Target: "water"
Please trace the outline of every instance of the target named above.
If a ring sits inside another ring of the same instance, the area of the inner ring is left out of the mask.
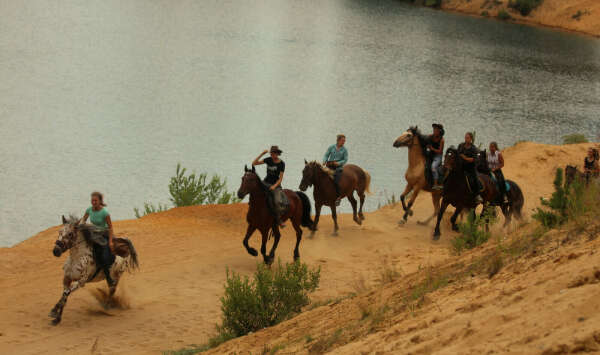
[[[588,37],[449,14],[411,6],[394,1],[351,0],[263,1],[60,1],[56,2],[0,0],[0,246],[9,246],[59,222],[61,214],[82,213],[89,204],[89,193],[94,190],[104,191],[113,220],[134,218],[133,208],[147,202],[168,202],[168,181],[179,161],[190,170],[218,173],[228,179],[230,190],[237,190],[244,165],[273,143],[283,148],[287,169],[283,186],[297,189],[304,159],[319,159],[338,133],[345,132],[351,161],[370,171],[377,194],[367,199],[367,210],[374,210],[384,195],[403,190],[407,151],[392,149],[392,141],[414,123],[429,131],[431,121],[442,122],[446,127],[448,144],[457,144],[466,130],[475,129],[481,141],[497,140],[503,146],[523,139],[556,144],[565,133],[581,132],[594,139],[600,131],[600,41]]]

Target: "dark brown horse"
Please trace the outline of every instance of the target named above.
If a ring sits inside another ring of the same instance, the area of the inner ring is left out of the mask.
[[[583,185],[587,185],[589,180],[589,177],[584,173],[578,170],[576,166],[568,165],[565,168],[565,186],[569,186],[575,181]]]
[[[242,199],[248,194],[250,194],[249,205],[247,216],[248,227],[243,243],[249,254],[256,257],[258,254],[256,250],[248,245],[248,241],[251,235],[258,229],[262,236],[261,253],[266,264],[270,264],[274,261],[275,252],[281,236],[279,228],[267,206],[266,196],[268,189],[256,173],[253,166],[251,170],[245,167],[245,173],[242,179],[241,185],[237,193],[238,197]],[[304,193],[285,189],[283,191],[289,201],[289,208],[285,215],[281,216],[281,221],[291,220],[297,239],[294,251],[294,260],[299,259],[299,246],[302,236],[301,226],[312,228],[313,222],[310,217],[311,209],[310,201]],[[270,253],[266,255],[266,245],[271,229],[274,237],[274,242]]]
[[[456,223],[457,218],[462,210],[467,209],[472,209],[473,213],[478,204],[469,189],[463,168],[463,161],[460,157],[456,148],[452,147],[446,151],[443,164],[446,174],[442,196],[442,200],[434,233],[434,240],[438,240],[441,235],[439,225],[446,208],[451,204],[456,208],[455,212],[451,218],[452,228],[455,232],[459,229]],[[484,208],[480,214],[483,215],[487,207],[497,205],[499,191],[496,185],[488,175],[477,173],[478,177],[483,187],[481,195],[484,201]],[[510,216],[513,212],[520,218],[524,199],[521,189],[513,182],[509,182],[513,196],[509,194],[510,206],[503,206],[502,210],[506,220],[505,224],[510,222]]]
[[[313,232],[317,230],[318,223],[322,206],[325,205],[331,208],[334,225],[334,230],[333,235],[337,235],[339,228],[337,221],[336,208],[335,202],[337,197],[332,172],[319,163],[315,161],[309,163],[305,161],[302,180],[299,187],[301,191],[305,191],[310,185],[314,186],[313,192],[316,214],[314,223]],[[342,174],[339,183],[339,189],[341,198],[346,197],[351,203],[353,210],[353,218],[356,223],[360,225],[365,218],[362,211],[365,198],[365,192],[370,193],[369,187],[371,178],[368,172],[357,166],[352,164],[344,165]],[[357,214],[357,202],[353,195],[356,190],[360,200],[360,206]]]

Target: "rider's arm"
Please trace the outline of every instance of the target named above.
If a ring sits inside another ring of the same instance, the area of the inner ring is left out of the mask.
[[[281,185],[282,180],[283,180],[284,173],[283,170],[280,174],[279,179],[269,188],[272,190],[276,189],[277,187]]]
[[[256,157],[252,163],[253,166],[264,164],[264,160],[260,160],[261,157],[268,152],[268,150],[264,150],[260,155]]]
[[[106,218],[106,222],[109,228],[109,242],[108,240],[110,250],[114,253],[114,248],[113,237],[114,237],[112,224],[111,220],[110,215],[107,214]]]
[[[498,153],[498,157],[499,165],[497,169],[494,170],[497,170],[502,169],[504,166],[504,162],[503,155],[500,153]]]
[[[326,152],[323,158],[323,162],[324,164],[328,162],[329,160],[330,153],[331,149],[331,147],[329,147]]]
[[[348,154],[347,149],[344,149],[342,154],[342,158],[341,159],[337,161],[337,166],[342,166],[346,164],[348,160]]]

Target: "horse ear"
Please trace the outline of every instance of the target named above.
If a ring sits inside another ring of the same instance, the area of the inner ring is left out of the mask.
[[[251,172],[252,171],[254,174],[255,172],[255,167],[253,164]]]
[[[63,214],[62,217],[62,222],[63,224],[67,224],[67,220],[65,218]]]
[[[249,168],[248,170],[247,165],[244,166],[244,171],[247,172],[249,171]]]
[[[306,159],[304,159],[305,165],[308,165],[308,163]]]

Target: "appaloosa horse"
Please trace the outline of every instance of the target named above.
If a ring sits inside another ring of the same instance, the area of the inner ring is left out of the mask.
[[[256,250],[248,245],[248,241],[251,235],[258,229],[262,236],[261,253],[265,263],[269,265],[273,262],[275,254],[281,235],[279,229],[272,214],[267,205],[267,199],[268,187],[264,184],[256,173],[254,165],[251,170],[245,167],[245,173],[237,193],[238,198],[243,199],[246,195],[250,194],[249,205],[247,216],[248,227],[243,243],[244,246],[250,255],[257,256],[258,254]],[[285,189],[283,190],[289,202],[288,211],[280,217],[281,223],[290,218],[296,234],[296,244],[294,250],[294,261],[300,257],[299,250],[299,246],[302,236],[302,231],[301,226],[312,228],[313,222],[310,216],[311,210],[310,201],[306,195],[299,191],[295,192],[291,190]],[[266,246],[271,229],[274,236],[274,242],[270,253],[266,255]]]
[[[440,206],[440,199],[442,194],[440,190],[433,190],[428,182],[425,174],[427,161],[425,155],[425,151],[427,143],[427,139],[419,130],[417,126],[411,127],[394,141],[393,146],[397,148],[404,147],[408,147],[408,157],[409,165],[405,175],[407,183],[406,187],[400,198],[404,212],[402,220],[398,223],[402,224],[406,223],[408,216],[413,214],[411,209],[418,195],[421,190],[431,193],[434,210],[433,214],[423,222],[417,222],[420,224],[428,224],[431,219],[438,214]],[[404,199],[412,191],[412,196],[407,206]]]
[[[54,325],[60,323],[65,304],[69,295],[79,288],[83,287],[88,282],[97,282],[105,279],[105,275],[97,264],[93,254],[93,242],[92,233],[98,228],[89,224],[80,225],[78,218],[71,216],[68,220],[62,217],[63,226],[59,232],[59,236],[53,249],[53,254],[58,257],[69,249],[70,253],[64,264],[63,293],[61,298],[51,311],[49,315]],[[132,271],[139,266],[136,251],[130,240],[125,238],[115,238],[115,243],[119,242],[125,251],[121,255],[128,255],[124,257],[116,255],[115,260],[110,269],[110,274],[115,284],[109,286],[109,301],[115,293],[118,282],[125,271]]]
[[[459,230],[456,221],[458,216],[463,209],[473,209],[472,214],[478,205],[471,192],[463,168],[463,161],[460,157],[456,148],[450,147],[446,152],[443,165],[446,173],[442,195],[442,201],[438,214],[434,234],[434,241],[440,238],[440,222],[447,207],[451,204],[456,208],[455,212],[451,218],[452,228],[455,231]],[[510,184],[509,204],[502,207],[503,213],[506,219],[505,225],[510,222],[510,217],[513,212],[519,218],[520,218],[524,200],[523,194],[517,184],[509,180],[505,180]],[[498,204],[499,191],[496,185],[488,175],[477,173],[478,177],[482,184],[483,190],[480,194],[484,202],[484,207],[481,214],[483,216],[487,206]]]
[[[314,186],[313,192],[316,214],[314,223],[313,232],[317,230],[317,227],[320,216],[322,206],[325,205],[331,208],[334,225],[334,230],[333,235],[337,235],[339,228],[337,221],[336,207],[335,202],[337,197],[333,175],[333,171],[326,167],[315,161],[309,163],[305,159],[305,165],[301,182],[299,188],[304,192],[310,185]],[[353,164],[346,164],[343,168],[339,183],[340,198],[346,197],[351,203],[353,210],[353,220],[360,225],[365,218],[362,211],[365,198],[365,192],[370,193],[369,187],[371,178],[369,173],[361,168]],[[360,200],[360,206],[357,213],[357,202],[353,195],[356,190]]]

